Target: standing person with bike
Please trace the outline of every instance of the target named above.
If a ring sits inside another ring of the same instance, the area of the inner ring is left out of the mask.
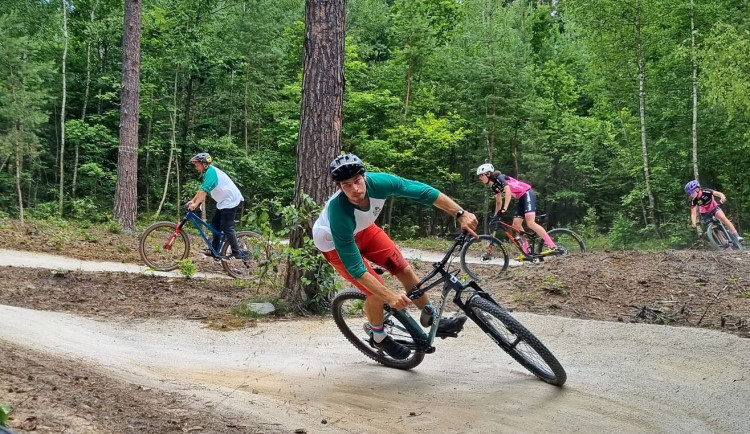
[[[371,331],[369,343],[398,361],[409,357],[410,350],[387,334],[383,324],[385,303],[396,309],[403,309],[412,303],[405,293],[397,294],[386,287],[382,279],[364,259],[386,269],[400,281],[407,292],[420,282],[412,268],[390,238],[375,222],[389,196],[405,197],[426,205],[432,205],[455,217],[463,229],[474,237],[477,224],[475,215],[463,209],[449,197],[436,189],[425,184],[384,173],[365,173],[365,166],[360,158],[352,154],[345,154],[337,157],[330,163],[329,172],[338,189],[328,200],[313,227],[313,237],[316,246],[340,275],[353,284],[367,296],[364,307]],[[429,327],[436,312],[426,294],[414,300],[414,304],[422,310],[420,321],[424,327]],[[466,316],[461,316],[443,320],[438,325],[439,332],[456,333],[462,329]]]
[[[486,163],[479,166],[476,173],[483,184],[490,184],[495,194],[495,213],[494,218],[499,219],[508,209],[512,197],[516,199],[516,208],[512,225],[519,231],[523,232],[522,224],[525,221],[528,228],[534,231],[544,242],[549,248],[541,252],[542,255],[549,255],[556,252],[556,245],[543,227],[535,222],[536,210],[536,195],[531,186],[521,181],[496,171],[492,164]],[[525,254],[530,252],[528,241],[522,234],[523,240],[522,249]],[[515,260],[526,259],[523,255]]]
[[[245,254],[239,247],[234,227],[236,214],[240,204],[244,199],[238,188],[225,172],[217,168],[212,164],[213,160],[209,153],[201,152],[192,157],[190,161],[198,172],[204,174],[203,182],[194,196],[187,204],[187,208],[192,211],[203,202],[208,194],[217,202],[215,212],[211,221],[211,225],[224,236],[229,243],[233,252],[231,256],[237,259],[242,259]],[[214,235],[212,241],[213,250],[219,252],[221,236]],[[216,257],[210,249],[206,249],[201,253],[210,257]]]
[[[685,192],[690,195],[691,201],[691,223],[693,228],[697,228],[697,215],[699,212],[703,221],[707,223],[715,216],[718,220],[722,222],[729,232],[731,239],[738,247],[744,239],[740,237],[737,231],[720,206],[726,201],[726,196],[721,192],[706,188],[702,188],[697,180],[691,180],[684,187]],[[715,197],[719,198],[719,203],[716,202]]]

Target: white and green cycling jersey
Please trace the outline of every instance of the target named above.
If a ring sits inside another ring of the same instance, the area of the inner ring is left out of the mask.
[[[365,176],[366,189],[369,200],[369,209],[360,209],[350,202],[343,192],[337,191],[326,203],[321,214],[313,226],[313,236],[316,247],[323,252],[336,251],[350,275],[356,279],[362,276],[366,271],[360,252],[355,242],[355,235],[374,223],[383,209],[385,201],[389,196],[406,197],[426,205],[432,205],[438,197],[440,191],[420,182],[404,179],[397,176],[383,173],[373,173],[368,172]]]
[[[210,164],[205,173],[203,183],[199,189],[205,191],[217,202],[216,209],[222,209],[233,208],[239,205],[244,199],[238,188],[226,173]]]

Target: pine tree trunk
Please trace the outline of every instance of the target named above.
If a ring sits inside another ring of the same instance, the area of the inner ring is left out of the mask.
[[[137,213],[137,185],[138,151],[140,54],[141,20],[141,0],[125,0],[124,28],[123,39],[123,71],[122,94],[120,125],[120,142],[118,156],[116,195],[113,215],[125,232],[131,232],[135,230],[135,221]]]
[[[334,190],[327,170],[329,163],[340,151],[344,81],[344,58],[345,0],[306,0],[306,25],[303,62],[304,66],[299,141],[297,151],[297,174],[294,203],[299,207],[304,193],[321,205]],[[319,292],[313,271],[305,271],[290,262],[282,295],[291,305],[303,308]],[[293,231],[290,237],[290,247],[299,248],[303,247],[303,236],[311,237],[312,221],[304,221],[301,229]],[[312,283],[304,285],[302,277],[306,277]]]
[[[62,60],[62,99],[60,120],[61,130],[61,135],[59,159],[59,192],[58,215],[62,217],[64,201],[64,163],[65,141],[65,123],[66,101],[67,94],[66,85],[66,68],[68,45],[67,12],[67,7],[66,0],[62,0],[63,30],[63,34],[64,46]]]

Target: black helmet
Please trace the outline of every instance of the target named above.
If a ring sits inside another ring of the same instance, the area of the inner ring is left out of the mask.
[[[329,168],[331,176],[335,182],[338,182],[346,180],[358,175],[365,173],[365,166],[360,158],[353,154],[345,154],[337,156],[330,164]]]
[[[210,164],[212,163],[212,158],[209,153],[203,152],[197,154],[191,158],[190,162],[194,162],[195,161],[203,163]]]

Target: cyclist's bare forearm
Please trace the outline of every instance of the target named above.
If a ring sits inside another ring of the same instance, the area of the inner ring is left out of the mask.
[[[206,192],[203,190],[198,190],[198,191],[192,199],[188,202],[188,206],[191,210],[204,201],[206,197]]]
[[[438,197],[433,204],[434,206],[455,217],[458,212],[461,208],[455,201],[443,193],[439,193]],[[474,237],[477,237],[475,230],[478,224],[478,220],[474,214],[468,211],[464,211],[462,215],[458,219],[461,229],[465,230]]]
[[[720,202],[721,203],[723,204],[726,200],[726,196],[721,192],[717,191],[713,191],[713,195],[719,198]]]
[[[395,309],[401,309],[411,304],[410,299],[404,294],[396,294],[383,285],[378,279],[368,272],[365,272],[357,281],[370,291],[375,296],[383,300]]]

